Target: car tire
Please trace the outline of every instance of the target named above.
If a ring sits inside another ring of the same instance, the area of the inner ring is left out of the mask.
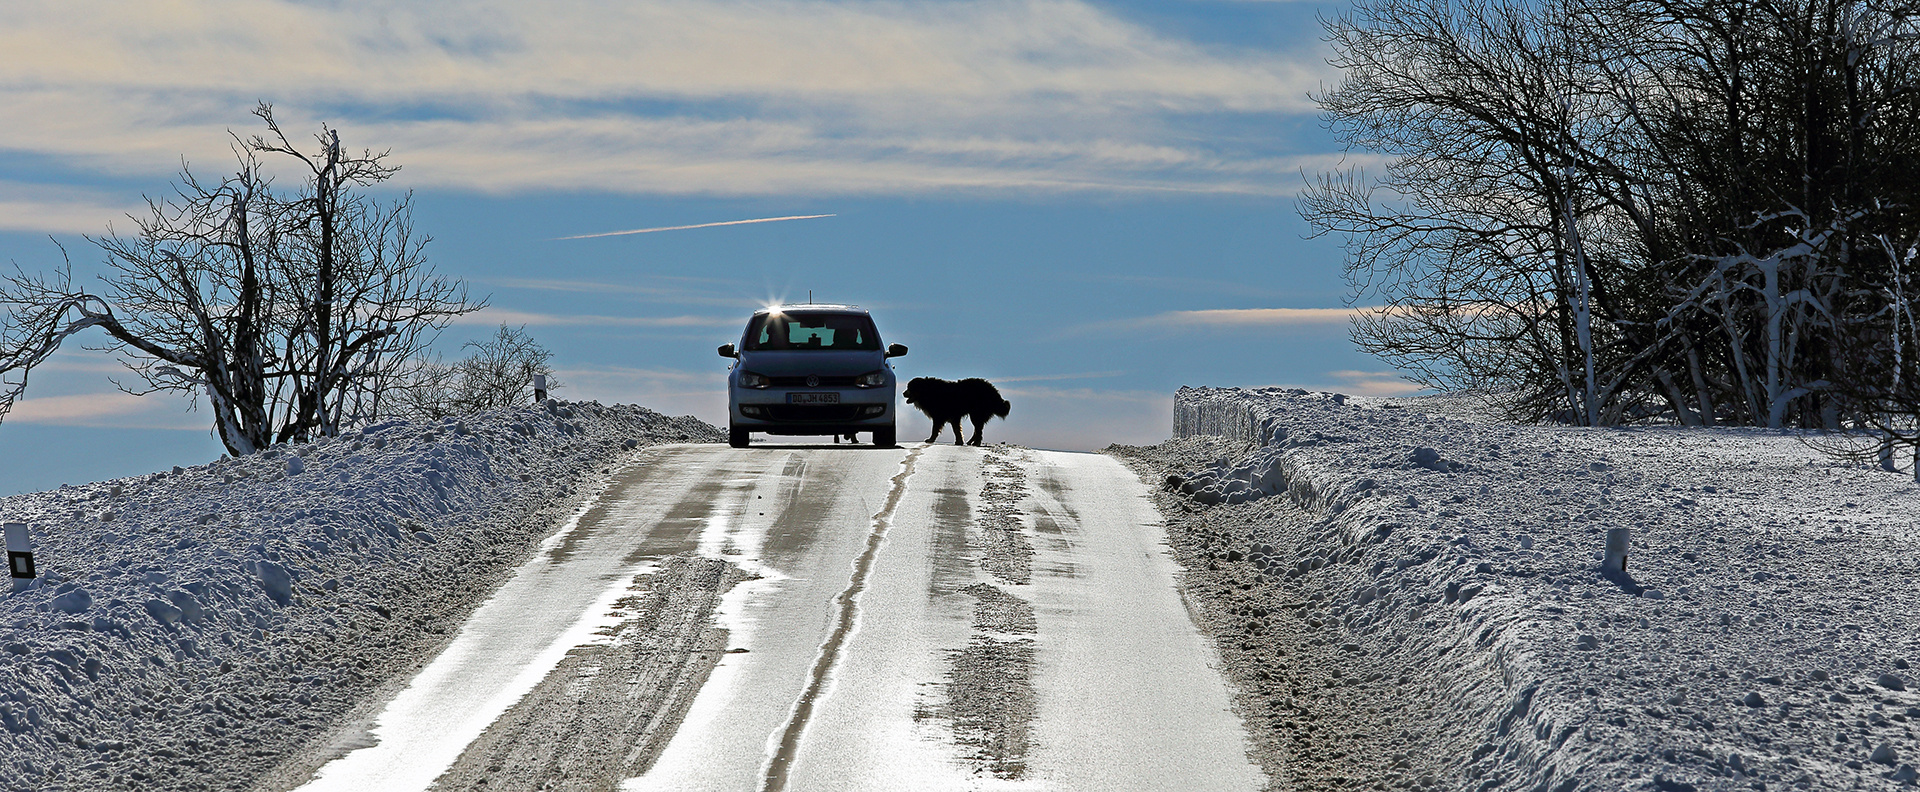
[[[729,445],[734,448],[744,448],[748,447],[750,440],[750,432],[746,429],[730,425],[728,435],[729,441]]]
[[[889,425],[871,430],[874,446],[882,448],[896,447],[896,429],[894,425]]]

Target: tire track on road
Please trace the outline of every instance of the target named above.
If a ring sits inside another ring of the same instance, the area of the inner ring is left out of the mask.
[[[944,651],[943,701],[915,717],[944,720],[965,761],[981,772],[1009,781],[1026,776],[1031,726],[1038,713],[1033,675],[1038,627],[1036,611],[1030,601],[1007,589],[1023,590],[1031,583],[1034,548],[1028,536],[1022,505],[1029,498],[1029,469],[1035,462],[1030,452],[1003,445],[988,446],[979,461],[982,485],[968,531],[979,538],[976,565],[997,583],[980,581],[958,591],[975,598],[973,633],[966,647]]]
[[[762,792],[782,792],[786,787],[788,775],[817,698],[823,689],[858,618],[860,595],[867,586],[874,560],[882,544],[918,459],[925,449],[923,445],[911,451],[903,461],[901,469],[892,479],[892,485],[882,509],[873,516],[871,530],[864,551],[855,561],[852,580],[836,599],[838,614],[834,629],[823,644],[810,673],[808,682],[784,728],[778,749],[768,763]]]
[[[725,561],[684,554],[665,559],[658,570],[635,578],[631,593],[616,604],[632,613],[619,624],[602,632],[610,641],[573,648],[544,680],[491,725],[432,786],[431,792],[461,790],[611,792],[619,780],[643,773],[674,732],[695,695],[727,649],[728,631],[714,625],[714,614],[727,590],[747,575]]]

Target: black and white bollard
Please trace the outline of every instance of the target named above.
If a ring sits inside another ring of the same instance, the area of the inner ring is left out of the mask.
[[[24,586],[26,582],[37,576],[27,525],[19,522],[9,522],[4,524],[6,554],[11,577],[16,590]]]
[[[534,396],[536,403],[543,402],[548,398],[547,379],[545,375],[536,373],[533,377]]]
[[[1630,528],[1608,528],[1605,544],[1605,553],[1603,559],[1602,570],[1606,572],[1619,573],[1624,573],[1626,569],[1630,537]]]

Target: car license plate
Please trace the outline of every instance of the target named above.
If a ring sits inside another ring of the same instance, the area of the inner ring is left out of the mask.
[[[840,393],[835,392],[796,392],[788,394],[788,404],[839,404]]]

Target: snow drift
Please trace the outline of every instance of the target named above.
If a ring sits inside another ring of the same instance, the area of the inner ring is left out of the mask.
[[[1203,527],[1189,563],[1215,596],[1204,603],[1220,620],[1287,636],[1286,658],[1254,658],[1247,680],[1279,676],[1288,662],[1336,654],[1344,667],[1242,706],[1253,728],[1326,729],[1296,716],[1325,689],[1373,686],[1378,711],[1350,713],[1356,741],[1375,728],[1407,750],[1349,762],[1354,775],[1335,784],[1482,790],[1896,788],[1916,781],[1913,723],[1920,711],[1912,663],[1920,630],[1920,489],[1902,475],[1844,465],[1779,431],[1678,428],[1589,429],[1506,425],[1470,416],[1445,399],[1363,399],[1301,390],[1181,389],[1176,398],[1176,437],[1226,437],[1241,452],[1175,469],[1165,485],[1195,511],[1169,519]],[[1627,574],[1604,574],[1599,565],[1607,528],[1632,529]],[[1217,611],[1246,587],[1271,593],[1280,606]],[[1245,650],[1268,651],[1250,639],[1223,647],[1230,666],[1246,666]]]
[[[432,655],[471,609],[555,527],[608,467],[645,443],[721,440],[719,430],[692,418],[668,418],[638,407],[548,401],[537,407],[501,410],[433,424],[385,423],[329,440],[163,473],[0,499],[0,519],[32,523],[41,577],[0,600],[0,788],[12,790],[245,789],[254,778]]]

